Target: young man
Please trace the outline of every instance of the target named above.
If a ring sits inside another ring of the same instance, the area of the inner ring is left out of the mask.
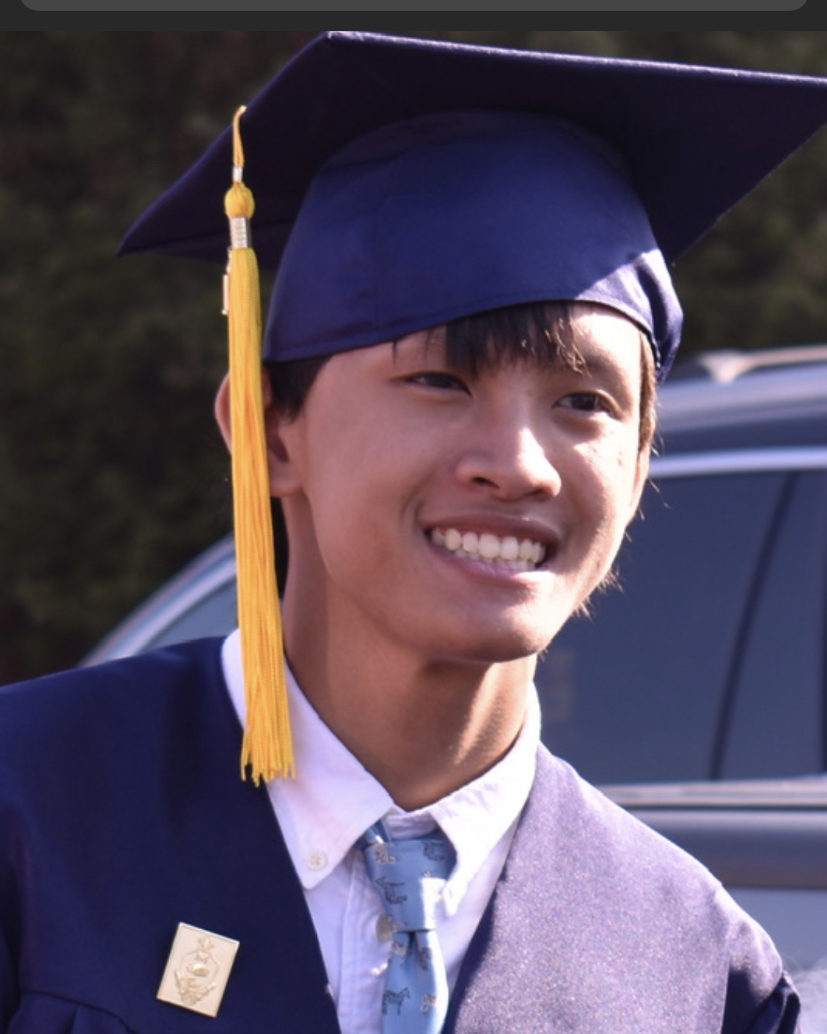
[[[247,177],[260,205],[254,224],[258,252],[279,270],[264,349],[269,371],[248,394],[263,400],[261,449],[266,487],[281,503],[290,546],[282,610],[296,779],[269,778],[269,726],[245,753],[267,788],[237,778],[240,726],[262,702],[248,684],[261,674],[238,633],[6,690],[0,714],[0,1024],[10,1032],[262,1031],[655,1032],[757,1034],[794,1031],[799,1006],[772,944],[702,867],[621,811],[539,746],[539,711],[531,683],[536,657],[607,575],[646,479],[655,376],[663,376],[677,348],[681,315],[665,264],[827,118],[827,82],[499,51],[336,33],[310,46],[253,102],[241,121],[247,172],[236,147],[235,192]],[[222,235],[202,199],[219,197],[231,154],[227,135],[132,230],[125,245],[220,257]],[[245,332],[241,284],[251,271],[246,225],[233,205],[230,314],[236,339]],[[216,400],[219,423],[246,479],[246,453],[259,439],[237,420],[243,397],[223,385]],[[273,630],[276,615],[242,594],[241,629]],[[769,135],[767,112],[784,107],[784,117]],[[237,496],[237,520],[245,526],[250,502]],[[696,153],[726,155],[710,169]]]

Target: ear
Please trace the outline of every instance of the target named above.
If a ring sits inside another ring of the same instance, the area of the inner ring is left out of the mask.
[[[214,403],[214,413],[217,424],[228,451],[231,451],[230,395],[229,382],[229,374],[226,374],[219,387]]]
[[[293,463],[282,432],[291,421],[275,411],[270,382],[267,372],[263,369],[261,377],[265,433],[270,490],[272,495],[280,497],[291,494],[298,486]],[[225,375],[216,395],[214,406],[214,414],[221,434],[229,451],[232,452],[232,442],[229,375]]]
[[[650,462],[650,448],[645,447],[638,450],[633,487],[632,504],[630,510],[628,524],[632,521],[638,513],[640,505],[642,494],[648,479]]]

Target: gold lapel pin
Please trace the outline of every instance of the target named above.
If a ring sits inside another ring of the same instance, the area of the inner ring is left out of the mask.
[[[238,941],[183,923],[179,923],[172,945],[157,995],[159,1000],[212,1017],[217,1015],[239,945]]]

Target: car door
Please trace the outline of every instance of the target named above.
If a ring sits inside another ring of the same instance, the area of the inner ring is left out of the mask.
[[[775,450],[762,456],[740,449],[732,452],[679,455],[658,465],[656,482],[645,495],[641,518],[631,528],[617,565],[620,585],[595,599],[590,617],[573,619],[542,658],[537,674],[547,744],[594,782],[645,782],[793,774],[818,770],[824,765],[824,599],[827,497],[824,449],[796,459],[814,468],[790,469],[792,450]]]

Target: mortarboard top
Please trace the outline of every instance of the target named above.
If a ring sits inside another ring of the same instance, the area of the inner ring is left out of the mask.
[[[539,194],[544,156],[525,144],[521,163],[477,194],[467,189],[482,165],[495,163],[512,144],[482,131],[483,142],[455,152],[459,198],[472,207],[463,219],[434,203],[446,173],[426,156],[408,174],[421,184],[415,215],[391,223],[407,230],[404,248],[371,256],[353,235],[387,202],[389,178],[342,191],[339,176],[302,216],[305,226],[279,277],[291,290],[278,284],[265,345],[267,359],[294,358],[371,344],[475,311],[521,301],[574,297],[612,302],[649,329],[664,370],[672,360],[680,330],[680,310],[663,263],[671,263],[827,119],[827,80],[651,62],[521,51],[348,32],[330,32],[309,43],[249,104],[241,123],[247,162],[244,176],[256,199],[252,239],[262,266],[277,269],[312,179],[336,152],[357,142],[353,162],[359,162],[359,138],[409,120],[444,139],[453,131],[444,124],[459,112],[516,112],[565,120],[608,144],[625,166],[599,185],[608,215],[589,237],[591,251],[587,254],[580,220],[590,208],[587,194],[572,204],[565,183],[552,180],[544,196]],[[122,245],[122,252],[149,250],[225,262],[227,239],[222,200],[232,159],[229,129],[132,227]],[[499,267],[469,268],[478,256],[493,249],[466,237],[480,211],[501,215],[480,230],[501,248],[512,246]],[[371,263],[387,282],[370,286],[351,282],[356,268]],[[557,282],[566,260],[590,255],[593,263]],[[612,212],[628,212],[635,226],[611,230]],[[550,254],[557,262],[544,283],[536,270]],[[594,296],[585,280],[603,281],[617,272],[621,274]],[[548,226],[531,241],[518,240],[519,229],[543,226]],[[433,306],[433,290],[442,283],[449,294]],[[627,196],[626,172],[643,212]],[[392,283],[405,284],[406,297],[395,297]],[[415,270],[428,267],[433,274],[422,283]],[[545,151],[557,147],[552,123]],[[568,183],[583,184],[579,165]],[[511,268],[510,281],[502,291],[503,270]],[[453,285],[457,270],[464,271],[464,283]],[[373,209],[365,204],[383,190]],[[530,268],[534,283],[521,283]],[[467,294],[473,281],[484,289]]]

